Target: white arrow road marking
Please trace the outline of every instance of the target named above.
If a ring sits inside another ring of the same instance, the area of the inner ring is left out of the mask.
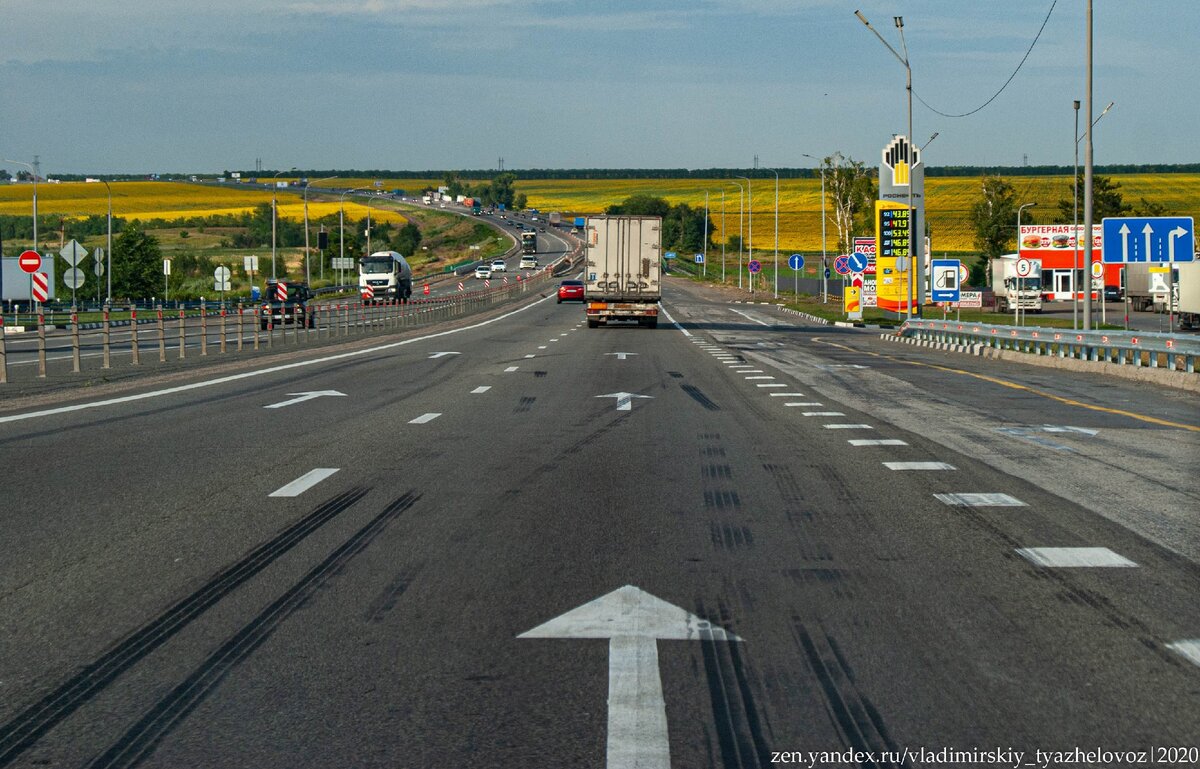
[[[1189,639],[1167,644],[1167,648],[1183,656],[1194,664],[1200,667],[1200,639]]]
[[[271,493],[268,497],[295,497],[339,471],[339,468],[316,468],[303,475],[291,482]]]
[[[764,326],[771,326],[772,324],[767,323],[757,319],[750,316],[745,313],[735,309],[730,308],[732,312],[738,314],[747,319]]]
[[[1131,231],[1127,224],[1123,224],[1119,230],[1122,240],[1122,262],[1129,262],[1129,242],[1128,237]],[[1077,239],[1078,241],[1078,233],[1076,233]]]
[[[344,393],[334,390],[327,390],[325,391],[314,391],[299,393],[289,393],[289,395],[300,396],[285,401],[265,406],[262,408],[269,409],[277,409],[325,396],[346,397]]]
[[[517,636],[523,638],[609,639],[609,665],[607,769],[670,769],[668,730],[657,650],[657,639],[740,642],[737,636],[631,585],[627,585]]]
[[[434,359],[446,356],[455,355],[460,355],[460,352],[448,351],[442,352],[435,352],[430,355],[428,359]]]
[[[613,353],[608,353],[605,355],[617,356],[618,360],[626,360],[628,356],[634,356],[638,355],[637,353],[621,352],[615,352]]]
[[[631,411],[631,399],[636,398],[651,399],[654,397],[624,392],[620,392],[603,395],[598,395],[593,397],[600,398],[617,398],[617,403],[616,410],[627,411]]]

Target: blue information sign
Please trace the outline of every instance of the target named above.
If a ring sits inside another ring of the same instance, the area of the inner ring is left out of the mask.
[[[694,263],[699,264],[704,264],[704,256],[702,253],[694,254]]]
[[[671,260],[671,259],[675,259],[677,255],[675,252],[666,252],[664,255],[664,259]]]
[[[930,265],[931,291],[930,299],[934,302],[961,302],[961,286],[959,281],[961,269],[961,264],[959,260],[940,259],[932,259]]]
[[[1114,217],[1102,219],[1102,262],[1107,263],[1147,263],[1192,262],[1194,258],[1194,223],[1192,217]]]
[[[866,271],[868,264],[868,257],[866,253],[856,251],[848,255],[848,266],[851,272],[861,273]]]
[[[803,269],[805,262],[803,256],[800,254],[792,254],[789,258],[788,263],[790,268],[795,271],[799,271]]]

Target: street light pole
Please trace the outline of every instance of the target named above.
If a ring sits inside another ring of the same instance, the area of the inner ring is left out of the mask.
[[[108,193],[107,228],[107,284],[106,303],[111,305],[112,301],[112,196],[110,184],[105,180],[101,180],[104,184]]]
[[[276,241],[277,199],[277,182],[279,174],[286,172],[281,170],[273,174],[272,190],[273,188],[272,209],[272,280],[276,279]],[[288,172],[296,170],[293,166]]]
[[[725,281],[726,244],[725,239],[726,232],[725,227],[725,191],[722,187],[721,194],[721,232],[723,237],[722,246],[722,266],[721,281],[723,285]]]
[[[775,186],[775,230],[774,253],[774,274],[773,281],[774,287],[773,298],[778,299],[778,240],[779,208],[779,175],[777,170],[769,168],[762,169],[769,171],[775,174],[776,185]]]
[[[1076,284],[1079,280],[1080,234],[1078,216],[1078,195],[1079,135],[1078,128],[1080,100],[1073,100],[1073,105],[1075,121],[1073,137],[1074,141],[1074,167],[1073,176],[1074,198],[1073,223],[1073,234],[1075,245],[1071,282],[1073,314],[1073,329],[1078,329],[1078,288]],[[1090,278],[1084,275],[1085,285],[1090,286]]]
[[[308,204],[308,188],[312,184],[311,180],[305,183],[304,188],[304,218],[305,240],[305,271],[306,281],[311,287],[310,256],[310,240],[309,227]],[[319,182],[327,181],[339,178],[338,175],[317,180]]]
[[[339,251],[342,262],[339,263],[344,263],[344,202],[346,194],[347,195],[365,188],[353,188],[345,191],[340,195],[339,232]],[[339,286],[344,280],[344,275],[342,272],[343,268],[339,267]]]
[[[30,170],[31,177],[33,181],[33,196],[32,201],[33,223],[33,250],[40,254],[38,243],[38,227],[37,184],[38,180],[36,170],[33,165],[20,161],[5,159],[4,162],[9,163],[13,163],[24,166]]]
[[[709,191],[705,189],[705,204],[704,227],[703,241],[702,248],[703,254],[702,275],[706,277],[707,262],[708,230],[709,208]]]
[[[821,273],[822,281],[822,302],[826,304],[828,300],[827,285],[827,280],[825,274],[827,268],[826,235],[826,209],[825,186],[825,166],[824,161],[805,153],[801,153],[802,157],[807,157],[820,163],[821,187],[821,207],[822,253],[822,269]]]
[[[1087,67],[1086,82],[1086,123],[1084,198],[1084,231],[1088,245],[1085,258],[1087,269],[1085,273],[1085,285],[1083,311],[1083,331],[1091,330],[1091,284],[1090,269],[1092,258],[1093,184],[1093,152],[1092,129],[1093,99],[1093,0],[1088,0],[1086,11],[1086,63]]]
[[[1021,291],[1023,279],[1018,276],[1017,283],[1017,296],[1014,308],[1015,325],[1020,326],[1020,311]],[[1017,236],[1019,245],[1022,213],[1025,208],[1035,207],[1037,202],[1029,202],[1019,206],[1018,210],[1017,225],[1018,232]]]
[[[738,286],[740,290],[742,287],[742,256],[744,248],[744,207],[745,189],[740,183],[731,181],[730,183],[739,187],[739,263]],[[737,178],[746,178],[744,177],[734,177]]]
[[[753,261],[753,246],[752,242],[753,236],[753,210],[752,183],[749,177],[738,176],[734,178],[744,179],[747,183],[748,215],[749,222],[748,233],[749,238],[748,247],[748,259],[747,264]],[[752,273],[749,282],[751,293],[753,293],[753,275]],[[741,288],[741,278],[739,274],[739,288]]]
[[[906,316],[912,318],[913,294],[912,286],[914,274],[917,282],[918,314],[924,298],[924,259],[923,248],[918,257],[914,257],[918,228],[913,203],[913,192],[911,180],[911,170],[917,161],[912,129],[912,86],[911,69],[903,29],[903,17],[894,16],[894,23],[899,32],[904,53],[902,57],[873,27],[861,12],[856,10],[855,15],[885,46],[906,69],[907,113],[907,140],[909,147],[909,158],[910,176],[908,191],[909,278],[906,282],[907,291],[906,302]]]

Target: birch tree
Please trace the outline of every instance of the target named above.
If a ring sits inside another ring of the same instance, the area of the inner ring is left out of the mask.
[[[872,177],[872,170],[866,167],[864,163],[836,153],[823,159],[822,164],[827,192],[832,199],[834,223],[838,233],[838,253],[850,252],[855,235],[866,233],[872,218],[873,202],[876,197],[876,187]]]

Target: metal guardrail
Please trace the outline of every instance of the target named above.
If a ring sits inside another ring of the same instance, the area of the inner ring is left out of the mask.
[[[526,279],[507,280],[504,276],[488,288],[467,290],[464,283],[457,293],[400,302],[365,304],[357,300],[337,300],[309,304],[313,323],[261,326],[256,304],[222,307],[204,306],[197,313],[156,307],[141,310],[133,323],[108,320],[108,312],[96,332],[82,333],[84,326],[74,314],[68,334],[47,337],[44,317],[32,335],[36,349],[36,377],[77,374],[87,370],[105,370],[115,367],[113,355],[128,355],[126,366],[142,366],[142,354],[151,359],[156,345],[158,362],[164,363],[171,358],[268,350],[290,343],[294,345],[380,331],[394,331],[439,323],[478,312],[545,288],[552,281],[555,264],[542,269]],[[6,349],[4,318],[0,315],[0,385],[9,381],[11,351]],[[119,325],[129,326],[129,340],[120,342],[111,339],[111,331]],[[91,338],[86,347],[100,351],[82,355],[83,341]],[[141,331],[143,344],[139,345],[139,326],[152,323],[152,327]],[[55,361],[70,361],[69,366]]]
[[[1114,363],[1139,367],[1162,368],[1196,373],[1196,359],[1200,352],[1200,337],[1153,332],[1119,331],[1083,331],[944,321],[921,321],[911,320],[904,323],[896,333],[903,337],[968,347],[975,346],[1014,350],[1030,354]]]

